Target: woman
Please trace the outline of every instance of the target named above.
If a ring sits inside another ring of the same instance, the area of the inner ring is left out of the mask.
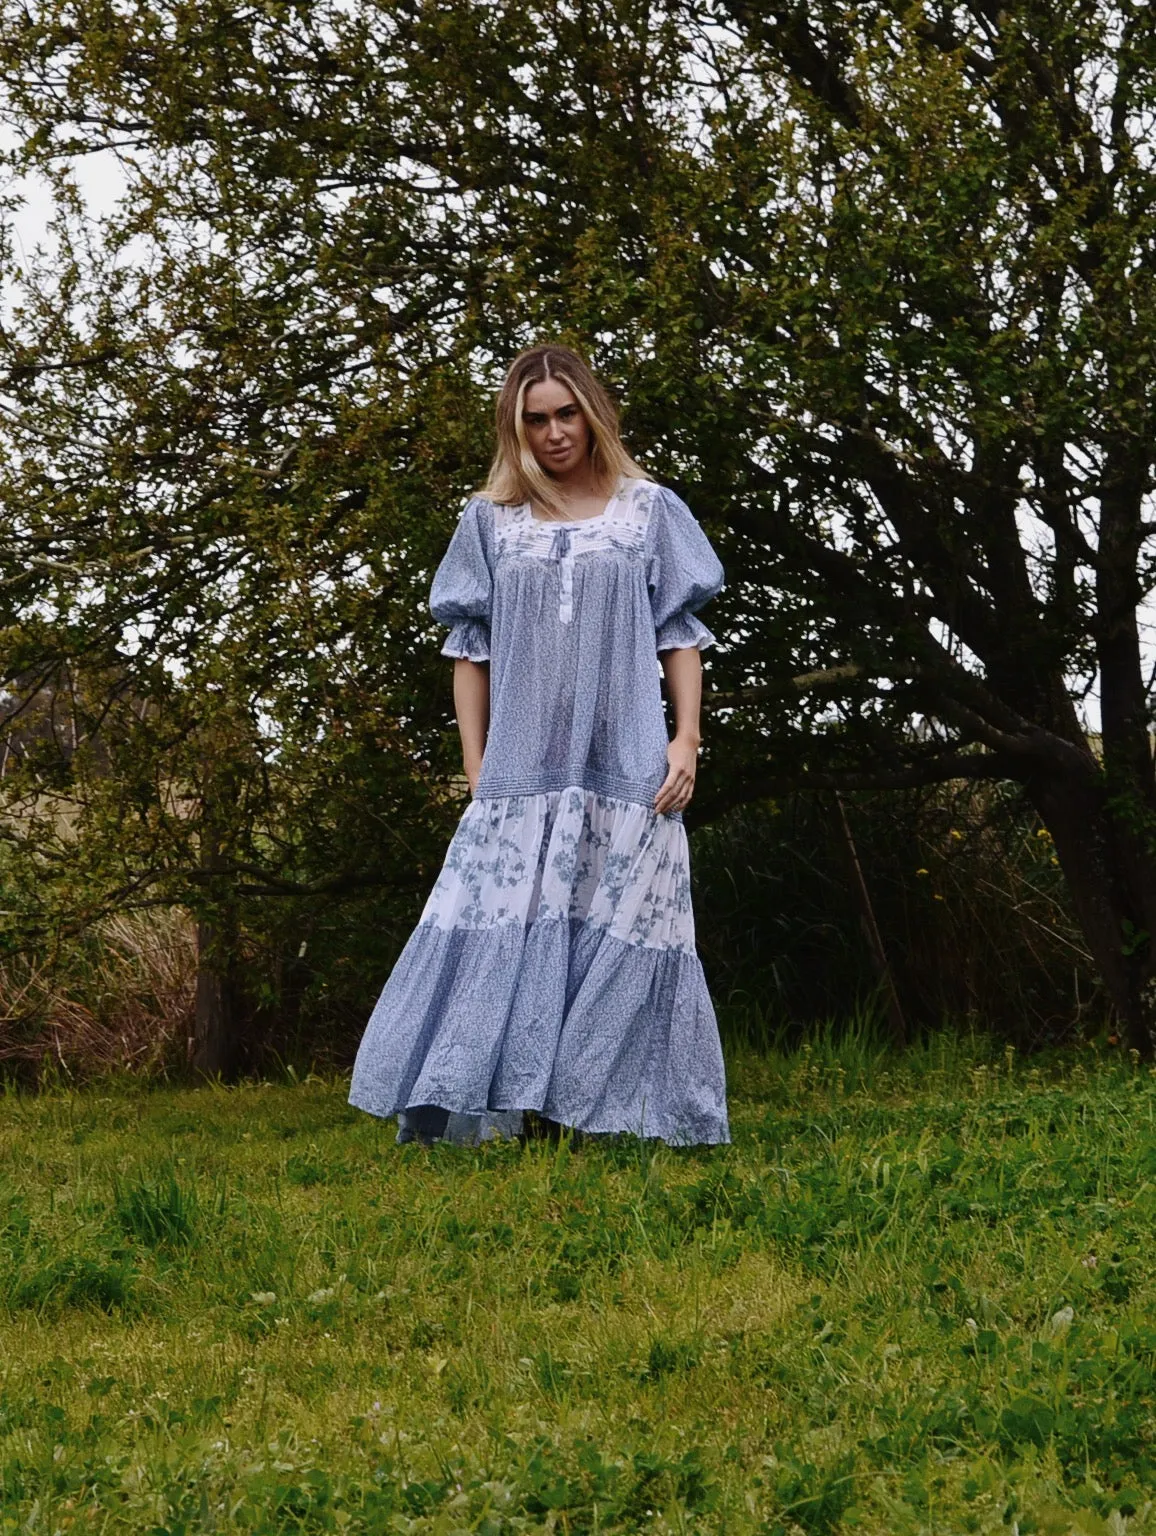
[[[681,816],[693,792],[699,737],[702,650],[714,637],[693,615],[722,585],[722,568],[687,506],[634,463],[620,441],[614,403],[581,358],[567,348],[546,345],[522,353],[512,364],[497,402],[497,452],[484,490],[468,501],[431,589],[433,618],[452,627],[442,653],[454,658],[455,705],[471,798],[423,915],[380,996],[357,1055],[350,1100],[372,1114],[400,1116],[399,1140],[464,1139],[518,1128],[521,1110],[588,1133],[629,1132],[685,1144],[729,1141],[723,1065],[717,1026],[694,943],[686,837]],[[661,660],[674,716],[674,739],[668,740],[655,655]]]

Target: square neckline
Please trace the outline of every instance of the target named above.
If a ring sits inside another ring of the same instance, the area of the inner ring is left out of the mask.
[[[619,476],[617,483],[601,512],[590,517],[573,519],[540,518],[533,514],[530,502],[521,503],[521,509],[532,524],[548,527],[577,527],[599,523],[607,519],[616,503],[625,496],[627,487],[631,482],[630,477]]]

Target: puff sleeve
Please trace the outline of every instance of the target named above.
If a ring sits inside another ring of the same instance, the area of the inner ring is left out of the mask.
[[[693,615],[722,588],[725,573],[707,538],[688,507],[672,492],[663,488],[652,509],[647,532],[647,577],[656,631],[656,651],[689,648],[703,649],[716,642],[716,637]]]
[[[430,610],[436,622],[451,626],[451,632],[441,649],[442,655],[480,662],[489,660],[492,593],[492,513],[487,503],[475,496],[466,503],[447,550],[434,576],[430,597]]]

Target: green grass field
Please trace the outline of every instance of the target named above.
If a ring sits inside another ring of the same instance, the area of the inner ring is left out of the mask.
[[[1129,1532],[1156,1531],[1156,1286],[1156,1078],[1145,1068],[1084,1053],[1032,1070],[943,1043],[890,1059],[854,1041],[793,1056],[731,1060],[733,1147],[704,1151],[621,1144],[395,1148],[392,1129],[346,1108],[342,1082],[255,1084],[230,1090],[112,1087],[0,1097],[0,1531],[21,1532],[620,1532]]]

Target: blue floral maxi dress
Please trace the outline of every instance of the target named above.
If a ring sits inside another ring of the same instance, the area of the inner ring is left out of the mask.
[[[440,876],[371,1016],[357,1056],[349,1102],[378,1116],[400,1115],[399,1140],[409,1139],[419,1105],[451,1111],[450,1135],[481,1125],[509,1130],[525,1108],[588,1132],[630,1132],[681,1144],[729,1141],[723,1063],[716,1021],[695,945],[686,836],[680,814],[656,815],[653,800],[667,773],[667,738],[656,652],[709,645],[714,638],[694,614],[722,585],[723,569],[691,512],[673,492],[642,479],[623,479],[600,517],[566,523],[534,519],[528,507],[469,500],[432,585],[431,611],[452,629],[442,654],[490,663],[491,717],[479,784],[452,841]]]

